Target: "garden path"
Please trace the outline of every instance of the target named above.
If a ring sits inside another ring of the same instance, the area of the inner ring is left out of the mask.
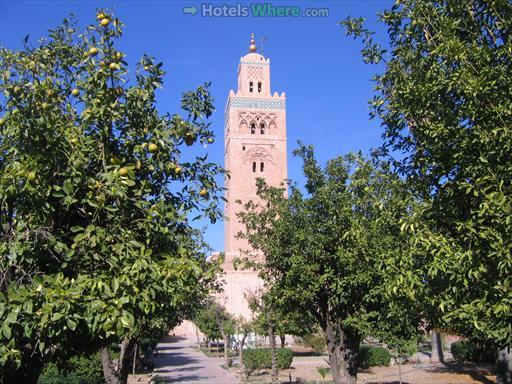
[[[240,382],[221,367],[224,359],[208,357],[198,350],[196,338],[191,336],[165,336],[157,346],[154,360],[155,364],[154,375],[156,383],[181,383],[236,384]]]

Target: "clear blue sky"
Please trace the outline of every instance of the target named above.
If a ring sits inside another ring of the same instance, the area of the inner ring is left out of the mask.
[[[239,58],[247,52],[250,33],[255,32],[258,43],[262,35],[267,37],[263,54],[271,59],[271,91],[285,91],[287,95],[288,170],[290,179],[302,181],[300,163],[291,154],[298,140],[315,146],[318,157],[322,162],[349,151],[368,150],[379,145],[381,130],[377,121],[369,122],[367,101],[372,95],[372,84],[370,80],[379,68],[362,64],[360,52],[360,43],[348,38],[336,23],[349,15],[367,17],[369,28],[377,31],[381,37],[385,32],[383,26],[376,22],[376,12],[392,5],[391,1],[368,0],[308,1],[269,1],[275,5],[299,6],[302,12],[309,8],[327,8],[329,17],[264,18],[251,15],[247,17],[202,17],[200,11],[194,15],[183,14],[183,7],[194,6],[199,9],[203,3],[235,5],[232,1],[200,1],[146,0],[103,1],[65,0],[44,1],[0,0],[0,46],[12,49],[21,48],[24,36],[29,34],[32,42],[45,35],[48,28],[58,25],[62,19],[72,12],[77,15],[82,27],[94,22],[96,8],[103,7],[111,9],[127,25],[120,47],[132,67],[144,52],[163,62],[167,74],[163,90],[159,92],[159,110],[175,112],[179,107],[181,92],[189,90],[206,81],[211,81],[216,108],[212,121],[217,141],[207,149],[210,159],[218,163],[223,163],[223,113],[229,89],[235,89]],[[215,250],[223,250],[223,223],[207,227],[206,239]],[[242,1],[243,6],[254,3]]]

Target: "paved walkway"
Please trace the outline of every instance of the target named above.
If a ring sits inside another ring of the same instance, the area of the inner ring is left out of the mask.
[[[239,384],[237,380],[222,368],[219,366],[223,363],[222,359],[207,357],[197,349],[197,342],[195,337],[167,336],[158,344],[156,348],[154,377],[158,379],[160,383],[195,383],[228,384]]]

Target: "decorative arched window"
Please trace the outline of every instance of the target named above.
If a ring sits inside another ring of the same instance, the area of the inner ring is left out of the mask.
[[[260,172],[264,172],[264,162],[260,162]]]
[[[247,121],[244,119],[242,119],[240,123],[240,127],[239,132],[246,132],[248,126],[247,125]]]
[[[252,167],[253,173],[257,172],[256,171],[256,162],[253,162]]]
[[[252,92],[253,92],[253,83],[251,80],[249,83],[249,91]]]
[[[255,134],[256,128],[256,123],[252,122],[251,125],[251,134]]]
[[[258,93],[261,93],[262,89],[262,83],[260,82],[258,82]]]
[[[263,121],[260,125],[260,134],[265,134],[265,124]]]

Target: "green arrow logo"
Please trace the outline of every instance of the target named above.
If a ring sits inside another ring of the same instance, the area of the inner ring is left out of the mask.
[[[196,7],[195,6],[192,6],[188,7],[184,7],[183,9],[183,13],[188,14],[195,15],[197,12],[198,11]]]

